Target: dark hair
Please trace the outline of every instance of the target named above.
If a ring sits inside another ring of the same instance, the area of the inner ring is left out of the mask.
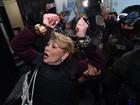
[[[118,14],[117,12],[109,12],[108,15],[114,14],[114,16],[115,14],[117,18]]]

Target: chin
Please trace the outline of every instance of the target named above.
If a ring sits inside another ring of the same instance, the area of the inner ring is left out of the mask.
[[[48,62],[48,60],[47,59],[43,59],[43,62],[47,64]]]

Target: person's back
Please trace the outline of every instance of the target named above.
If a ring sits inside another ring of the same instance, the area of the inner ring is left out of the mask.
[[[139,101],[140,97],[140,49],[136,49],[138,50],[131,51],[126,53],[112,65],[112,67],[106,71],[105,70],[103,81],[103,88],[105,101],[107,104],[108,105],[113,105],[117,103],[119,105],[128,105],[130,103],[130,99],[132,103],[133,102],[134,105],[139,105],[140,103]],[[112,98],[112,100],[109,99]]]

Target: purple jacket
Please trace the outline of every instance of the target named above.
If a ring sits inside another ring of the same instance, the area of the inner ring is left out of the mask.
[[[36,59],[38,52],[33,48],[32,47],[33,43],[38,39],[38,35],[37,37],[36,33],[33,32],[31,28],[30,30],[30,28],[26,26],[27,27],[23,27],[25,28],[11,40],[11,46],[13,49],[16,55],[22,58],[25,62],[26,63],[29,65],[33,62],[32,61]]]

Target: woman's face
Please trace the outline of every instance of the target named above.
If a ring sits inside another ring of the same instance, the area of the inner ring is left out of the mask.
[[[49,41],[47,46],[45,46],[43,58],[43,62],[48,64],[51,65],[60,65],[58,64],[62,63],[63,60],[67,58],[66,57],[65,55],[67,54],[63,49],[59,47],[57,43],[51,40]]]

